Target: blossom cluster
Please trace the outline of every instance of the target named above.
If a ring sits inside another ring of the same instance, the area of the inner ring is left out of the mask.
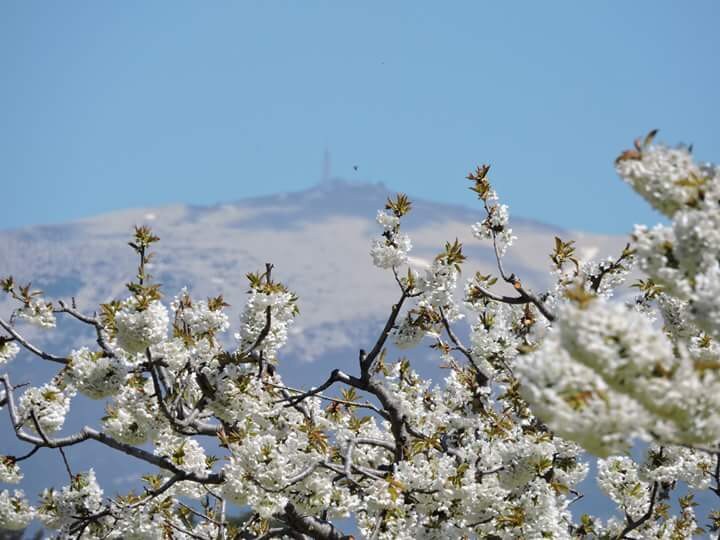
[[[387,210],[392,210],[392,214],[386,211],[378,210],[376,221],[383,229],[382,237],[373,241],[371,252],[374,265],[383,269],[387,269],[399,267],[407,262],[408,254],[412,248],[411,240],[407,234],[400,232],[400,219],[410,208],[404,206],[401,197],[396,202],[388,201]]]
[[[160,344],[167,335],[169,320],[167,309],[160,301],[153,301],[147,306],[141,306],[135,297],[130,297],[121,304],[120,308],[115,314],[116,338],[118,346],[124,351],[131,354],[136,353],[144,353],[148,346]]]
[[[15,343],[11,341],[2,340],[0,343],[0,365],[4,364],[8,362],[14,358],[18,353],[20,351],[20,347]]]
[[[103,352],[94,352],[85,347],[71,353],[66,375],[70,384],[83,394],[93,399],[101,399],[116,394],[125,381],[127,373],[127,364],[115,356],[108,355]]]
[[[509,247],[511,247],[514,241],[517,237],[513,235],[513,231],[509,226],[509,209],[508,205],[495,203],[488,207],[488,215],[483,221],[475,223],[472,227],[472,231],[475,238],[481,239],[490,239],[495,241],[500,255],[504,255]],[[489,201],[497,200],[497,195],[493,193],[492,197],[488,197]]]
[[[59,430],[63,425],[70,406],[71,400],[75,393],[73,386],[65,386],[60,383],[51,382],[40,387],[30,387],[22,395],[19,402],[18,411],[21,421],[27,428],[37,432],[41,430],[45,433],[50,434]]]
[[[42,328],[55,328],[56,322],[52,304],[41,299],[34,298],[16,311],[16,316]]]
[[[2,490],[0,493],[0,525],[5,529],[12,531],[22,530],[26,528],[35,517],[35,513],[33,508],[28,502],[22,490],[16,490],[12,493],[8,490]]]

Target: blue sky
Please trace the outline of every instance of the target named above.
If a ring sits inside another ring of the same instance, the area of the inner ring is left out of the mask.
[[[331,151],[334,174],[352,180],[382,181],[395,190],[438,201],[475,204],[463,178],[476,163],[491,162],[496,187],[515,215],[577,229],[625,233],[637,222],[655,222],[659,218],[614,175],[611,161],[636,136],[658,126],[661,141],[694,143],[699,158],[720,161],[717,102],[720,4],[713,1],[556,2],[272,1],[197,2],[183,1],[50,2],[7,0],[0,4],[0,180],[3,198],[0,228],[62,222],[121,208],[185,203],[210,204],[261,194],[303,189],[319,181],[324,148]]]

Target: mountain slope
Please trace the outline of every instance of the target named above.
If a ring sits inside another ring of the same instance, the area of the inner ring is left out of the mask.
[[[369,244],[381,231],[374,221],[375,214],[391,193],[382,185],[349,183],[335,180],[302,192],[251,199],[212,207],[176,206],[115,212],[64,225],[46,226],[0,232],[0,275],[13,274],[20,282],[31,280],[51,297],[64,298],[75,297],[78,306],[89,311],[102,302],[125,295],[124,284],[131,279],[137,262],[127,244],[134,224],[149,224],[161,238],[151,272],[170,297],[185,285],[196,298],[223,292],[234,314],[242,308],[247,287],[245,273],[263,268],[266,261],[275,264],[275,275],[299,295],[301,313],[287,352],[305,363],[331,349],[357,345],[362,334],[357,324],[382,318],[397,292],[392,275],[371,266]],[[448,240],[461,239],[469,259],[464,269],[468,278],[477,270],[487,273],[494,271],[494,260],[490,245],[471,238],[470,225],[483,217],[479,210],[418,200],[403,226],[413,239],[413,259],[418,267],[433,258]],[[616,254],[624,239],[616,237],[572,234],[531,221],[514,220],[512,226],[519,239],[508,255],[506,266],[534,287],[546,286],[547,253],[551,250],[554,235],[577,239],[580,249],[604,255]],[[11,306],[3,300],[0,313],[7,313]]]

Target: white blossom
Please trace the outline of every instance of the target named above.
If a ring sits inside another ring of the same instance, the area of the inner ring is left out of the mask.
[[[697,194],[692,185],[691,178],[702,178],[702,173],[699,167],[695,165],[692,156],[686,147],[671,148],[661,145],[655,145],[643,150],[641,159],[633,159],[619,160],[616,165],[617,173],[655,208],[667,216],[671,216],[679,209],[693,199]]]
[[[378,210],[376,219],[377,223],[383,227],[385,231],[395,231],[399,227],[400,223],[400,218],[387,212],[380,210]]]
[[[54,328],[56,325],[56,320],[53,311],[53,307],[51,303],[46,302],[42,299],[34,298],[22,307],[16,310],[16,315],[20,318],[25,320],[30,323],[43,328]]]
[[[617,257],[575,260],[573,243],[557,240],[550,290],[534,295],[498,264],[507,292],[496,292],[496,278],[479,272],[465,284],[463,303],[455,297],[463,254],[458,240],[420,271],[396,272],[407,261],[412,242],[399,227],[411,203],[401,195],[375,217],[382,230],[370,250],[375,266],[393,269],[402,297],[371,353],[362,354],[355,372],[333,371],[327,383],[306,393],[284,381],[278,353],[298,312],[296,295],[266,274],[248,274],[250,290],[236,334],[237,349],[225,351],[223,334],[231,327],[221,296],[195,302],[183,288],[167,308],[146,272],[147,248],[158,239],[147,228],[137,228],[134,248],[142,258],[131,298],[102,305],[99,352],[80,346],[64,358],[40,354],[64,365],[49,384],[26,388],[16,403],[4,391],[16,392],[6,375],[0,395],[20,435],[51,437],[62,428],[76,390],[94,399],[109,398],[101,435],[87,429],[80,433],[145,463],[145,492],[118,494],[106,500],[92,470],[73,476],[67,487],[43,490],[36,512],[19,492],[0,491],[0,527],[21,530],[36,516],[61,539],[78,537],[100,539],[218,538],[225,502],[250,511],[245,535],[261,537],[277,523],[290,527],[293,513],[309,524],[327,526],[339,518],[352,518],[363,537],[385,540],[601,538],[635,537],[673,540],[692,536],[703,521],[696,516],[691,497],[681,497],[678,509],[664,504],[679,482],[695,490],[719,489],[714,452],[720,438],[720,184],[717,167],[696,164],[687,149],[651,145],[651,137],[617,161],[618,172],[671,221],[667,225],[635,228],[632,247]],[[476,237],[493,241],[500,257],[513,240],[507,205],[499,204],[482,167],[471,175],[487,216],[472,228]],[[591,466],[585,451],[599,456],[596,481],[618,508],[617,517],[574,519],[570,509]],[[436,384],[386,342],[403,349],[420,345],[425,337],[448,375]],[[43,326],[54,326],[52,304],[15,295],[9,278],[2,287],[23,304],[17,315]],[[19,483],[23,475],[14,456],[0,456],[0,482]],[[630,269],[640,274],[636,301],[616,300]],[[19,353],[16,339],[0,336],[0,367]],[[626,456],[639,440],[648,443],[646,455],[638,462]],[[79,442],[72,438],[49,441],[47,446]],[[469,339],[458,323],[468,318]],[[557,250],[568,251],[559,263]]]
[[[180,293],[172,302],[171,307],[175,315],[176,322],[182,325],[190,331],[192,335],[201,337],[225,332],[230,326],[229,319],[226,313],[222,309],[221,305],[212,310],[207,301],[191,301],[186,288],[183,288]]]
[[[18,345],[12,341],[0,340],[0,366],[12,360],[18,353],[20,349]]]
[[[23,479],[23,475],[19,467],[13,458],[9,456],[4,456],[0,455],[0,483],[6,483],[17,484]]]
[[[241,350],[249,350],[255,345],[261,335],[265,336],[258,345],[257,352],[263,352],[267,359],[273,360],[277,352],[287,341],[288,329],[297,313],[296,298],[291,292],[283,290],[271,291],[258,290],[254,287],[250,293],[247,303],[241,317],[241,331],[235,334]],[[268,332],[264,334],[267,324],[268,308],[270,312],[270,326]]]
[[[127,369],[124,363],[116,357],[110,356],[103,352],[93,352],[84,347],[71,353],[67,371],[69,382],[82,393],[93,399],[101,399],[115,394],[124,382],[127,373]]]
[[[58,529],[73,522],[78,517],[90,516],[101,509],[103,492],[96,480],[94,470],[90,469],[87,473],[81,473],[74,475],[69,485],[65,486],[59,491],[52,489],[45,489],[41,496],[41,504],[38,509],[38,516],[45,526],[54,529]]]
[[[371,250],[371,255],[373,260],[373,264],[379,268],[386,269],[397,267],[406,263],[408,259],[408,254],[412,248],[410,237],[403,233],[399,233],[387,238],[383,238],[374,240]]]
[[[165,419],[160,417],[160,412],[155,398],[152,381],[138,377],[131,377],[121,389],[119,393],[108,406],[106,415],[103,419],[103,424],[107,433],[121,441],[130,444],[141,444],[149,438],[155,437],[161,426],[165,423]]]
[[[0,528],[16,531],[25,529],[30,523],[35,516],[35,511],[29,504],[22,490],[16,490],[11,494],[9,490],[2,490],[0,493]]]
[[[38,431],[32,416],[33,412],[40,427],[44,433],[49,434],[56,432],[62,427],[70,407],[71,399],[75,393],[71,386],[63,388],[54,383],[48,383],[38,388],[34,387],[29,388],[24,392],[19,401],[18,413],[22,423],[30,430]]]
[[[646,512],[650,501],[650,485],[640,478],[638,465],[632,459],[622,456],[613,456],[606,459],[598,459],[598,473],[597,480],[600,487],[621,509],[633,518],[637,519]]]
[[[509,206],[502,204],[495,204],[488,207],[488,214],[485,220],[476,223],[472,226],[472,230],[474,237],[481,240],[486,239],[494,239],[500,256],[504,255],[506,251],[513,243],[517,237],[512,234],[512,229],[508,227],[509,221]]]
[[[125,301],[115,316],[115,322],[117,329],[116,339],[119,346],[128,353],[143,353],[147,347],[160,343],[166,337],[169,320],[167,309],[160,301],[152,301],[146,308],[142,309],[138,306],[138,301],[133,296]]]

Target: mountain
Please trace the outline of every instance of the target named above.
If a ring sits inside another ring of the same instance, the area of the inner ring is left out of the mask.
[[[383,317],[398,292],[391,274],[371,266],[369,243],[381,232],[374,215],[392,193],[381,184],[351,183],[334,179],[304,191],[250,199],[208,207],[181,205],[114,212],[63,225],[43,226],[0,232],[0,275],[14,275],[19,282],[31,281],[51,298],[74,298],[81,309],[93,310],[99,303],[126,295],[124,284],[131,280],[136,266],[135,255],[127,245],[134,224],[148,224],[160,238],[151,272],[166,294],[172,296],[185,285],[196,298],[223,293],[235,315],[242,308],[247,287],[246,273],[264,268],[265,261],[275,264],[274,275],[299,295],[301,313],[286,353],[300,363],[312,362],[331,349],[359,346],[368,323]],[[494,272],[494,257],[489,243],[472,239],[470,224],[482,219],[482,210],[416,200],[402,227],[412,237],[414,265],[432,260],[448,240],[461,239],[468,261],[464,266],[468,278],[476,271]],[[623,238],[569,232],[535,222],[518,219],[511,222],[519,241],[508,253],[506,266],[535,288],[547,285],[548,257],[555,235],[576,239],[581,254],[615,255],[622,246]],[[11,306],[4,298],[0,305],[0,313],[8,314]]]
[[[185,285],[195,299],[223,293],[230,306],[231,321],[237,322],[248,288],[245,273],[264,268],[265,261],[274,263],[274,275],[299,296],[300,313],[279,367],[288,385],[307,386],[320,384],[333,367],[354,371],[358,348],[369,349],[399,291],[391,273],[373,267],[369,253],[371,241],[381,232],[374,216],[392,193],[382,184],[352,183],[335,179],[303,191],[249,199],[207,207],[184,205],[118,211],[66,224],[0,231],[0,276],[13,275],[19,283],[30,281],[51,299],[74,299],[79,309],[90,314],[100,303],[128,295],[124,285],[133,278],[138,261],[128,245],[133,225],[148,224],[160,238],[150,272],[170,299]],[[413,209],[402,224],[414,243],[412,264],[420,268],[434,257],[447,242],[459,238],[469,259],[464,265],[464,279],[476,272],[497,273],[490,244],[473,239],[469,226],[483,218],[482,209],[413,200]],[[581,258],[619,254],[625,238],[566,231],[532,221],[513,219],[511,223],[519,241],[509,251],[504,265],[537,291],[548,285],[549,254],[556,236],[576,240]],[[132,485],[148,470],[91,442],[66,450],[71,464],[78,470],[93,466],[108,495]],[[22,488],[33,495],[50,482],[58,486],[67,483],[58,452],[44,449],[27,462]],[[73,321],[60,321],[57,330],[43,333],[22,325],[22,332],[55,353],[67,353],[70,347],[93,343],[88,331]],[[13,382],[43,383],[53,375],[57,367],[24,353],[9,366]],[[80,396],[75,399],[64,433],[70,433],[86,424],[97,425],[103,406]],[[21,455],[29,449],[15,440],[6,417],[0,421],[0,454]],[[432,352],[425,348],[413,356],[418,372],[436,377],[442,373]],[[0,302],[0,315],[7,320],[14,306],[4,298]]]

